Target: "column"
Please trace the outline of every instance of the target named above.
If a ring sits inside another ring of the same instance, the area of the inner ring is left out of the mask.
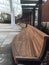
[[[35,7],[33,10],[33,26],[35,26]]]
[[[14,28],[15,24],[15,18],[14,11],[13,4],[13,0],[10,0],[10,4],[11,14],[11,27]]]
[[[42,13],[42,0],[39,0],[38,12],[38,27],[40,28],[41,27],[41,23]]]
[[[30,26],[31,24],[31,11],[30,13]]]
[[[33,10],[31,13],[31,25],[33,25]]]
[[[25,13],[25,18],[26,26],[27,28],[28,21],[27,23],[28,16],[27,18],[27,13]]]

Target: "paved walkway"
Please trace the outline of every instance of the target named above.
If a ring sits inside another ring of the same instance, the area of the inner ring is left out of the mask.
[[[5,25],[6,24],[2,25],[4,24],[0,24],[0,65],[13,65],[13,62],[11,52],[11,43],[13,39],[15,36],[15,35],[19,34],[20,30],[21,32],[21,27],[17,26],[19,25],[15,26],[16,27],[12,29],[12,27],[11,29],[9,24]],[[6,27],[7,27],[7,28],[6,29]]]

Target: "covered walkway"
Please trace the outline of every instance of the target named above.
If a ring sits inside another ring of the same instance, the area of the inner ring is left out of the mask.
[[[44,64],[48,65],[47,64],[49,65],[49,57],[48,59],[49,55],[49,43],[48,45],[49,41],[49,35],[46,34],[39,30],[40,28],[41,30],[41,25],[42,19],[41,21],[42,15],[41,14],[43,13],[41,12],[42,10],[42,5],[43,1],[41,0],[21,0],[21,5],[20,2],[18,3],[21,7],[22,5],[22,9],[20,6],[20,10],[17,11],[16,4],[17,6],[16,2],[15,4],[16,0],[7,0],[9,1],[6,0],[6,2],[8,2],[9,7],[7,7],[7,8],[11,8],[9,10],[7,9],[6,11],[6,8],[7,3],[5,6],[5,0],[3,0],[4,2],[6,12],[8,12],[11,16],[11,24],[0,24],[0,65],[13,65],[18,64],[19,65],[20,62],[21,65],[25,64],[23,65],[46,65]],[[19,19],[19,16],[17,20],[20,20],[18,24],[16,20],[17,25],[16,23],[15,25],[15,15],[17,17],[18,16],[21,15]],[[36,28],[35,24],[37,21],[37,26],[39,29]],[[3,6],[1,9],[2,13],[3,11]],[[20,13],[19,14],[17,13],[16,15],[16,11]],[[30,27],[28,27],[29,24]],[[9,4],[10,2],[10,6]],[[2,4],[2,1],[1,2]],[[19,9],[19,6],[18,7]],[[19,24],[20,23],[22,24]]]

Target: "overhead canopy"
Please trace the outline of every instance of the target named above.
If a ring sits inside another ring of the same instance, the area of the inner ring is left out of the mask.
[[[0,12],[7,13],[11,14],[10,4],[10,0],[0,0]],[[15,16],[16,16],[22,13],[22,8],[21,7],[20,0],[12,0],[13,8],[14,8],[14,12]]]
[[[22,10],[23,8],[23,13],[26,13],[27,11],[27,13],[32,11],[34,8],[37,9],[39,8],[39,1],[41,1],[41,0],[21,0]],[[46,0],[42,0],[42,1],[42,3],[48,1]]]
[[[40,0],[21,0],[22,7],[23,13],[26,13],[31,12],[34,8],[35,7],[36,7],[39,1]]]
[[[25,4],[28,3],[28,4],[31,3],[36,3],[40,0],[21,0],[21,3]],[[48,0],[43,0],[41,1],[46,2]]]

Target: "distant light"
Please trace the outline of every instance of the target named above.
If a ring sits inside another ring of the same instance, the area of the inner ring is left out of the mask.
[[[36,6],[36,4],[20,4],[23,6]]]
[[[22,8],[25,9],[34,9],[32,8]]]
[[[40,8],[35,8],[38,10]]]
[[[43,0],[43,2],[46,2],[48,0]]]
[[[46,2],[48,0],[43,0]]]
[[[0,13],[1,15],[1,11]]]

